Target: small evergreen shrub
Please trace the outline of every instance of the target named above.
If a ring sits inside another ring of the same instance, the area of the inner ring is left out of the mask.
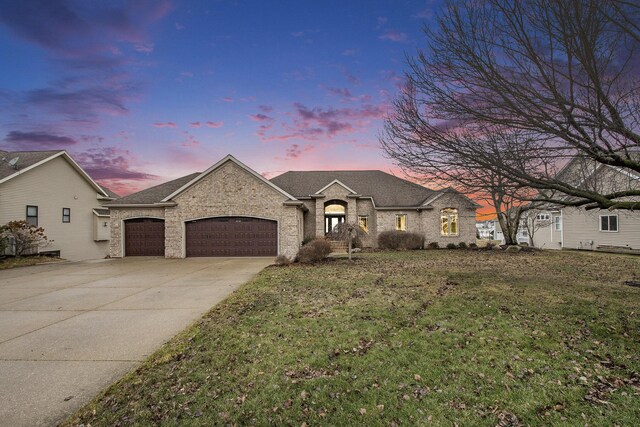
[[[387,231],[383,232],[378,235],[378,246],[382,249],[390,249],[394,250],[401,249],[407,250],[422,249],[424,242],[424,238],[422,235],[415,233],[411,233],[396,230],[392,231]]]
[[[439,243],[434,241],[435,242],[430,242],[427,247],[429,249],[439,249]]]
[[[461,242],[458,244],[458,248],[461,249],[468,249],[468,246],[466,242]]]
[[[457,249],[457,245],[454,243],[448,243],[446,246],[447,249]]]
[[[302,263],[312,263],[320,261],[326,258],[332,251],[331,244],[327,240],[321,239],[314,239],[302,247],[299,251],[297,255],[297,260]]]

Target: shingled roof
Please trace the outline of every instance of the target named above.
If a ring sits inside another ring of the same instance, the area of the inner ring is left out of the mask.
[[[336,179],[360,196],[372,197],[377,207],[414,207],[419,206],[438,192],[378,170],[344,170],[342,171],[290,171],[271,179],[273,183],[295,197],[302,198],[315,194]]]
[[[42,161],[52,156],[61,152],[61,150],[37,151],[18,151],[12,152],[0,150],[0,179],[6,178],[24,169]],[[17,163],[13,166],[8,163],[8,162],[18,157]]]
[[[138,204],[150,204],[159,203],[166,197],[170,195],[183,186],[201,174],[197,172],[186,176],[140,191],[118,199],[108,203],[107,206]]]

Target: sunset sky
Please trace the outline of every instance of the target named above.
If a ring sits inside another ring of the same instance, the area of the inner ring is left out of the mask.
[[[174,178],[205,169],[229,152],[268,178],[288,170],[355,169],[379,169],[397,172],[380,150],[377,137],[401,81],[407,54],[412,56],[425,40],[421,28],[433,24],[437,8],[432,1],[165,1],[71,1],[51,0],[29,1],[0,0],[0,148],[7,150],[66,149],[95,179],[123,195]]]

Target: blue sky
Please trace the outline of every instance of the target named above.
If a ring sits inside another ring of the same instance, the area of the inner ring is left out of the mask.
[[[123,194],[206,168],[229,152],[269,178],[287,170],[328,169],[395,169],[379,148],[377,136],[402,81],[406,54],[413,55],[425,40],[422,27],[432,25],[438,6],[428,1],[122,1],[0,0],[0,55],[4,60],[0,73],[0,148],[12,150],[67,149],[97,180]]]

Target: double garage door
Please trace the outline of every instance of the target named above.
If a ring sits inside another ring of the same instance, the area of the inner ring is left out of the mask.
[[[186,257],[227,257],[250,256],[277,256],[277,223],[274,221],[248,217],[222,217],[190,221],[185,224],[186,252]],[[125,256],[164,256],[164,220],[145,218],[125,221]]]

